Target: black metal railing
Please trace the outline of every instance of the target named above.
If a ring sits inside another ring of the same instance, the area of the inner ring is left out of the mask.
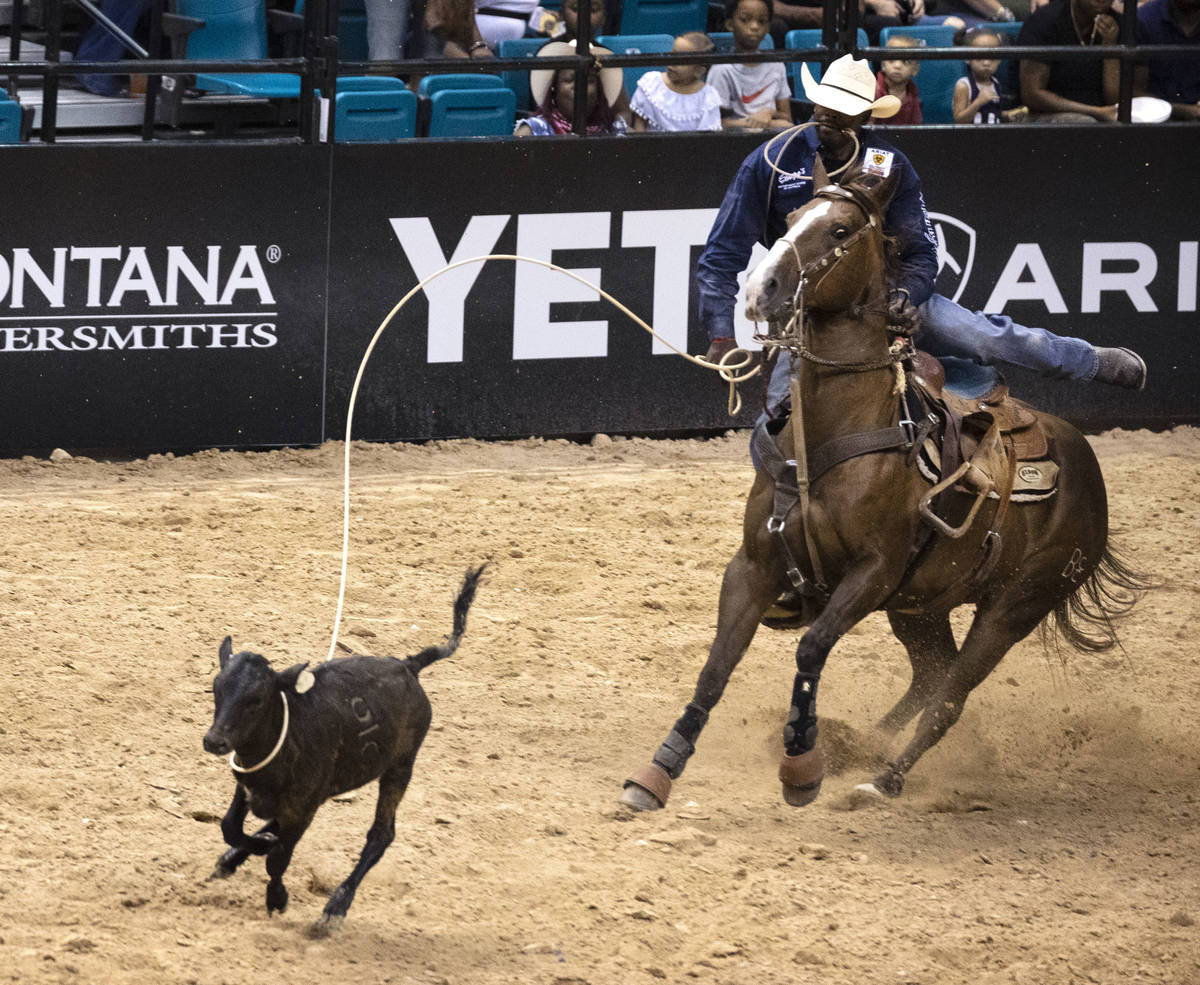
[[[297,115],[298,139],[309,144],[321,139],[314,104],[314,90],[331,101],[336,97],[338,74],[408,76],[452,72],[491,72],[530,69],[530,58],[457,59],[447,58],[382,61],[340,61],[338,55],[337,0],[312,0],[305,4],[301,49],[295,56],[260,60],[200,60],[163,57],[166,38],[162,27],[166,0],[156,0],[152,6],[148,46],[143,48],[89,0],[45,0],[45,58],[41,61],[20,62],[24,0],[14,0],[8,62],[0,62],[9,92],[15,95],[18,77],[39,76],[43,79],[40,139],[48,144],[56,141],[59,78],[64,75],[136,73],[148,77],[141,138],[154,139],[163,77],[194,75],[198,73],[295,73],[301,81]],[[1127,2],[1120,23],[1120,43],[1094,46],[913,47],[904,49],[905,60],[958,60],[985,58],[1055,60],[1120,59],[1119,122],[1130,123],[1134,64],[1164,58],[1197,57],[1196,47],[1183,45],[1139,46],[1136,42],[1136,5]],[[710,52],[701,54],[649,53],[603,56],[603,65],[618,68],[697,64],[827,61],[848,52],[875,60],[896,56],[895,49],[857,46],[858,0],[825,0],[821,45],[803,49],[768,49],[750,53]],[[115,37],[137,62],[62,62],[62,18],[64,2],[73,2]],[[577,74],[573,127],[577,134],[585,133],[587,86],[583,83],[595,60],[589,51],[591,0],[580,0],[579,29],[575,55],[538,59],[538,69],[574,68]],[[330,112],[325,139],[333,140],[334,115]]]

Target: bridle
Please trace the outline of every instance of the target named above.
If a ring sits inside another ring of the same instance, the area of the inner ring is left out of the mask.
[[[803,263],[795,242],[784,237],[793,254],[798,272],[797,286],[793,298],[791,317],[778,334],[756,335],[756,340],[768,345],[786,348],[812,363],[851,372],[864,372],[896,365],[908,354],[889,350],[889,355],[881,359],[847,363],[816,356],[807,346],[806,290],[810,298],[816,294],[823,282],[864,238],[881,233],[882,222],[879,213],[866,192],[854,186],[830,184],[814,192],[813,198],[850,202],[858,208],[866,222],[844,241],[807,263]]]

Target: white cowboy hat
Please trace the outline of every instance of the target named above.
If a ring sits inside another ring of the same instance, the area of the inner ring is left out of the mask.
[[[901,101],[890,93],[875,99],[876,79],[867,60],[857,60],[849,53],[833,61],[826,69],[819,84],[813,79],[806,62],[802,66],[801,74],[805,94],[809,102],[848,116],[856,116],[869,109],[876,118],[892,117],[901,108]]]
[[[611,106],[615,104],[622,90],[623,80],[622,70],[618,68],[602,68],[599,73],[599,82],[607,104]],[[545,99],[555,73],[554,69],[536,69],[530,71],[530,91],[535,106],[541,106]],[[574,42],[550,41],[537,51],[537,57],[555,57],[570,56],[576,54],[576,46]],[[610,55],[614,53],[609,49],[592,44],[589,51],[594,55]]]

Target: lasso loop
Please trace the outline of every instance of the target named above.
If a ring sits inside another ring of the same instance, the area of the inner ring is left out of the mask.
[[[812,182],[812,177],[785,171],[779,167],[775,162],[781,159],[793,140],[804,130],[819,125],[813,121],[809,121],[778,133],[763,145],[763,153],[764,159],[770,168],[778,175]],[[857,160],[860,148],[860,144],[856,133],[850,129],[841,131],[850,136],[854,142],[854,149],[848,160],[837,169],[826,173],[831,180],[846,170]],[[778,139],[786,136],[788,138],[773,161],[768,152]]]
[[[350,507],[350,455],[352,422],[358,392],[366,365],[379,339],[397,313],[419,292],[435,279],[462,266],[496,260],[521,261],[538,265],[558,272],[593,290],[676,354],[696,365],[717,372],[730,386],[729,413],[735,416],[742,406],[736,386],[754,377],[760,371],[758,366],[745,372],[754,359],[754,353],[736,348],[724,354],[719,363],[713,363],[704,358],[690,355],[660,336],[650,325],[611,295],[573,272],[548,261],[513,254],[490,254],[453,262],[441,268],[421,281],[402,297],[381,322],[366,348],[354,380],[350,397],[345,432],[343,474],[343,510],[342,555],[338,598],[330,646],[325,661],[331,660],[336,650],[344,603],[348,557]]]

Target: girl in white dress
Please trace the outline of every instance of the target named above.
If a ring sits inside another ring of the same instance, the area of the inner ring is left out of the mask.
[[[648,72],[641,77],[630,103],[633,114],[633,128],[634,132],[721,130],[720,97],[706,82],[707,67],[702,65],[669,66],[664,72]],[[714,50],[714,43],[704,32],[694,31],[677,36],[671,51],[679,53],[704,53]]]

